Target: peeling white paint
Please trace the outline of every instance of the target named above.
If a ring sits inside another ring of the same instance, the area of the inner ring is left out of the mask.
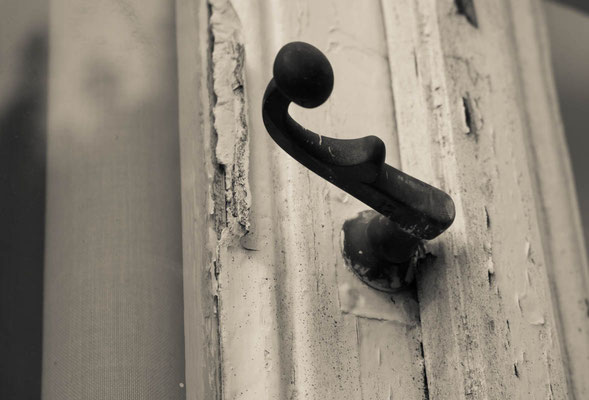
[[[495,266],[492,258],[489,258],[487,261],[487,270],[489,274],[494,275],[495,273]]]
[[[551,382],[556,396],[563,393],[559,351],[552,342],[554,322],[550,309],[543,266],[543,248],[538,233],[521,135],[522,123],[518,113],[516,73],[510,48],[512,29],[505,25],[507,4],[476,3],[481,29],[474,32],[469,24],[455,25],[441,3],[433,0],[352,3],[347,1],[313,2],[298,0],[288,3],[240,0],[211,0],[211,26],[214,39],[212,62],[217,173],[222,172],[222,185],[216,193],[226,207],[212,209],[217,214],[227,211],[224,231],[217,243],[218,264],[212,272],[218,280],[225,394],[227,398],[279,398],[328,397],[335,393],[352,399],[393,397],[393,385],[396,398],[425,398],[419,306],[426,329],[423,339],[431,397],[436,398],[483,398],[491,392],[509,399],[542,392],[539,382]],[[304,39],[329,52],[337,78],[333,96],[321,110],[292,110],[295,119],[319,132],[344,138],[358,137],[366,132],[366,124],[387,142],[388,162],[403,169],[449,192],[457,203],[457,219],[450,231],[428,246],[438,258],[428,271],[420,271],[420,305],[408,295],[390,297],[366,287],[345,267],[336,242],[342,222],[366,207],[337,189],[332,188],[287,157],[267,137],[259,115],[261,96],[271,73],[272,58],[283,42]],[[267,159],[259,160],[246,158],[249,139],[253,148]],[[463,95],[471,98],[470,125],[466,123]],[[513,379],[514,363],[524,379]],[[386,29],[376,25],[383,13]],[[477,141],[465,133],[477,133]],[[248,187],[248,171],[254,186]]]
[[[239,238],[249,231],[250,227],[249,215],[251,203],[248,175],[249,167],[249,144],[247,120],[247,110],[245,98],[244,47],[240,21],[230,1],[226,0],[211,0],[210,28],[212,35],[212,73],[214,100],[213,111],[213,124],[217,142],[215,148],[215,161],[223,167],[226,208],[227,212],[225,222],[229,233],[224,233],[224,240],[231,240],[235,237]]]

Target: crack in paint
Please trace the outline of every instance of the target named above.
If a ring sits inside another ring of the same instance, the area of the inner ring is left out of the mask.
[[[217,227],[218,239],[222,242],[234,242],[244,236],[250,229],[250,210],[251,202],[248,177],[249,165],[249,141],[245,90],[245,77],[244,68],[245,54],[240,21],[230,1],[226,0],[209,0],[210,16],[211,48],[210,71],[212,78],[212,94],[213,102],[212,113],[214,136],[216,140],[214,148],[214,158],[218,173],[215,194],[215,218],[220,219]]]
[[[249,142],[245,94],[244,59],[245,55],[240,22],[229,0],[209,0],[207,4],[209,45],[208,54],[208,85],[210,108],[212,152],[213,175],[211,195],[213,205],[212,216],[217,241],[211,270],[212,292],[214,301],[216,344],[216,351],[219,361],[216,379],[218,380],[218,398],[225,398],[225,391],[223,381],[223,353],[221,324],[219,319],[222,306],[222,300],[219,295],[221,287],[219,277],[222,268],[223,250],[236,243],[250,231],[250,194],[248,178],[249,164]]]
[[[478,28],[478,22],[476,12],[474,5],[473,0],[455,0],[455,6],[456,4],[458,14],[464,15],[467,20],[473,27]]]

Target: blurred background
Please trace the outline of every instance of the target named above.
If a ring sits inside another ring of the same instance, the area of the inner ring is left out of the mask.
[[[175,0],[98,1],[0,0],[0,399],[39,399],[42,385],[45,399],[112,398],[185,399],[182,255],[175,8]],[[67,385],[53,385],[56,380]]]
[[[45,173],[46,135],[48,17],[48,1],[1,0],[0,5],[0,353],[0,399],[40,399],[41,381],[44,246]]]
[[[586,249],[589,248],[589,189],[589,52],[589,3],[585,0],[575,0],[568,3],[579,7],[566,6],[556,2],[549,1],[545,2],[545,12],[550,38],[552,63],[556,87],[559,98],[561,115],[564,126],[576,184],[577,196],[584,228]]]
[[[48,0],[1,0],[0,5],[0,346],[0,399],[40,399],[42,337],[44,248],[46,185],[46,150],[48,77],[48,27],[49,11]],[[580,210],[585,231],[589,230],[589,91],[589,14],[580,10],[587,7],[585,0],[570,0],[568,5],[547,1],[545,5],[545,14],[550,36],[554,75],[574,173]],[[113,82],[110,75],[98,73],[88,89],[106,96],[115,94],[117,82]],[[175,65],[164,57],[162,66],[157,71],[168,72],[169,79],[175,79]],[[175,33],[173,22],[165,20],[159,27],[171,38]],[[168,10],[173,8],[173,0],[164,0]],[[174,44],[170,42],[170,58],[174,56]],[[159,106],[157,101],[151,105],[155,113]],[[167,12],[166,19],[174,14]],[[139,34],[133,30],[130,35]]]

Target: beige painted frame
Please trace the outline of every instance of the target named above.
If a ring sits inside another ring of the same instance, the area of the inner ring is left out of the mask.
[[[188,398],[428,398],[586,398],[589,394],[585,373],[589,368],[588,274],[571,172],[554,90],[541,3],[535,0],[475,2],[478,27],[471,26],[451,0],[385,1],[307,1],[177,0],[186,339]],[[427,247],[438,259],[422,269],[417,282],[419,302],[406,293],[389,298],[360,285],[345,267],[339,247],[341,223],[365,207],[309,173],[285,155],[267,138],[260,117],[261,95],[269,78],[273,56],[284,42],[306,39],[325,51],[335,68],[336,86],[331,100],[318,110],[292,110],[302,123],[334,137],[355,137],[373,132],[387,142],[388,162],[451,193],[457,205],[457,220],[448,232]]]

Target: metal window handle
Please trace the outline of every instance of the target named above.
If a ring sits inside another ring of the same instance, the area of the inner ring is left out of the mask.
[[[344,224],[345,243],[344,250],[356,273],[363,281],[379,290],[392,291],[405,285],[408,277],[398,277],[410,273],[411,263],[417,253],[422,240],[431,240],[440,234],[452,224],[455,215],[454,204],[449,195],[384,163],[386,149],[382,140],[375,136],[368,136],[357,139],[343,140],[322,136],[304,128],[291,118],[288,112],[289,103],[293,102],[303,107],[314,108],[325,102],[332,92],[334,79],[331,65],[323,53],[311,45],[303,42],[293,42],[284,46],[277,54],[273,68],[273,78],[269,83],[264,95],[262,111],[265,126],[273,140],[290,155],[302,164],[320,176],[352,195],[378,212],[365,212]]]

